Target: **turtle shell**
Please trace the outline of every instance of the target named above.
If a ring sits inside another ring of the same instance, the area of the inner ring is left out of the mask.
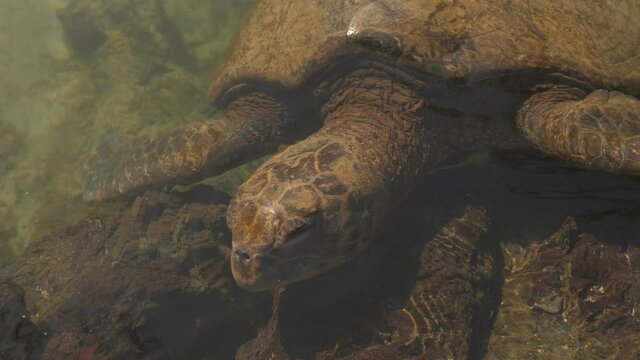
[[[258,0],[210,85],[209,100],[220,103],[235,90],[249,84],[263,83],[293,89],[301,87],[315,75],[339,61],[347,61],[354,56],[382,56],[392,63],[445,77],[462,77],[514,70],[542,69],[581,74],[598,86],[634,94],[640,94],[640,12],[640,2],[636,0],[621,0],[613,2],[585,2],[581,0],[472,0],[466,1],[440,0]]]

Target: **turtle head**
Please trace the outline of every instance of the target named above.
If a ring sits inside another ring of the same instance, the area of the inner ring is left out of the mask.
[[[233,238],[231,261],[233,275],[237,283],[246,290],[259,291],[272,289],[315,276],[334,268],[355,257],[366,241],[371,230],[366,223],[370,217],[356,206],[357,191],[352,191],[355,159],[345,152],[340,144],[320,141],[315,135],[302,142],[290,147],[267,162],[239,188],[229,207],[227,219]]]
[[[368,246],[384,220],[420,181],[424,172],[428,152],[427,133],[423,119],[424,99],[409,86],[382,70],[367,68],[346,75],[333,87],[330,98],[321,108],[323,126],[318,131],[274,156],[256,171],[238,190],[228,209],[227,220],[233,239],[231,262],[233,275],[239,285],[248,290],[258,291],[275,288],[312,277],[335,268],[353,259]]]

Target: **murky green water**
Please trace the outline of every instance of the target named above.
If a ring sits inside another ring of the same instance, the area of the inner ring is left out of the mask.
[[[108,130],[126,136],[155,136],[181,123],[203,117],[208,81],[247,10],[250,0],[180,1],[145,1],[1,0],[0,5],[0,116],[0,265],[21,253],[31,240],[51,231],[73,223],[96,209],[81,201],[81,175],[83,158]]]

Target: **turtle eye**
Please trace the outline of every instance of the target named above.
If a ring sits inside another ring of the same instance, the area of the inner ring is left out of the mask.
[[[307,218],[307,220],[292,231],[287,234],[286,239],[282,247],[283,249],[292,250],[297,249],[305,244],[309,241],[311,241],[317,237],[320,226],[320,218],[316,212],[311,217]]]
[[[302,225],[293,231],[289,233],[288,237],[287,235],[288,242],[294,242],[298,239],[303,235],[308,232],[314,227],[315,223],[316,222],[312,221]]]

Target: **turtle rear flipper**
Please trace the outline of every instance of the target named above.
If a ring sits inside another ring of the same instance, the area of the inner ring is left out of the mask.
[[[177,129],[172,133],[150,142],[135,140],[125,141],[112,134],[108,136],[85,163],[84,200],[89,201],[102,201],[136,193],[152,188],[157,188],[167,184],[183,184],[192,183],[223,172],[275,151],[279,145],[295,140],[304,134],[296,125],[283,105],[275,99],[262,93],[252,93],[235,100],[227,107],[224,117],[215,121],[194,123]]]
[[[572,87],[556,86],[549,90],[534,95],[526,101],[518,114],[517,125],[524,136],[542,150],[582,167],[635,175],[640,174],[640,100],[616,91],[596,90],[587,95],[584,91]]]

